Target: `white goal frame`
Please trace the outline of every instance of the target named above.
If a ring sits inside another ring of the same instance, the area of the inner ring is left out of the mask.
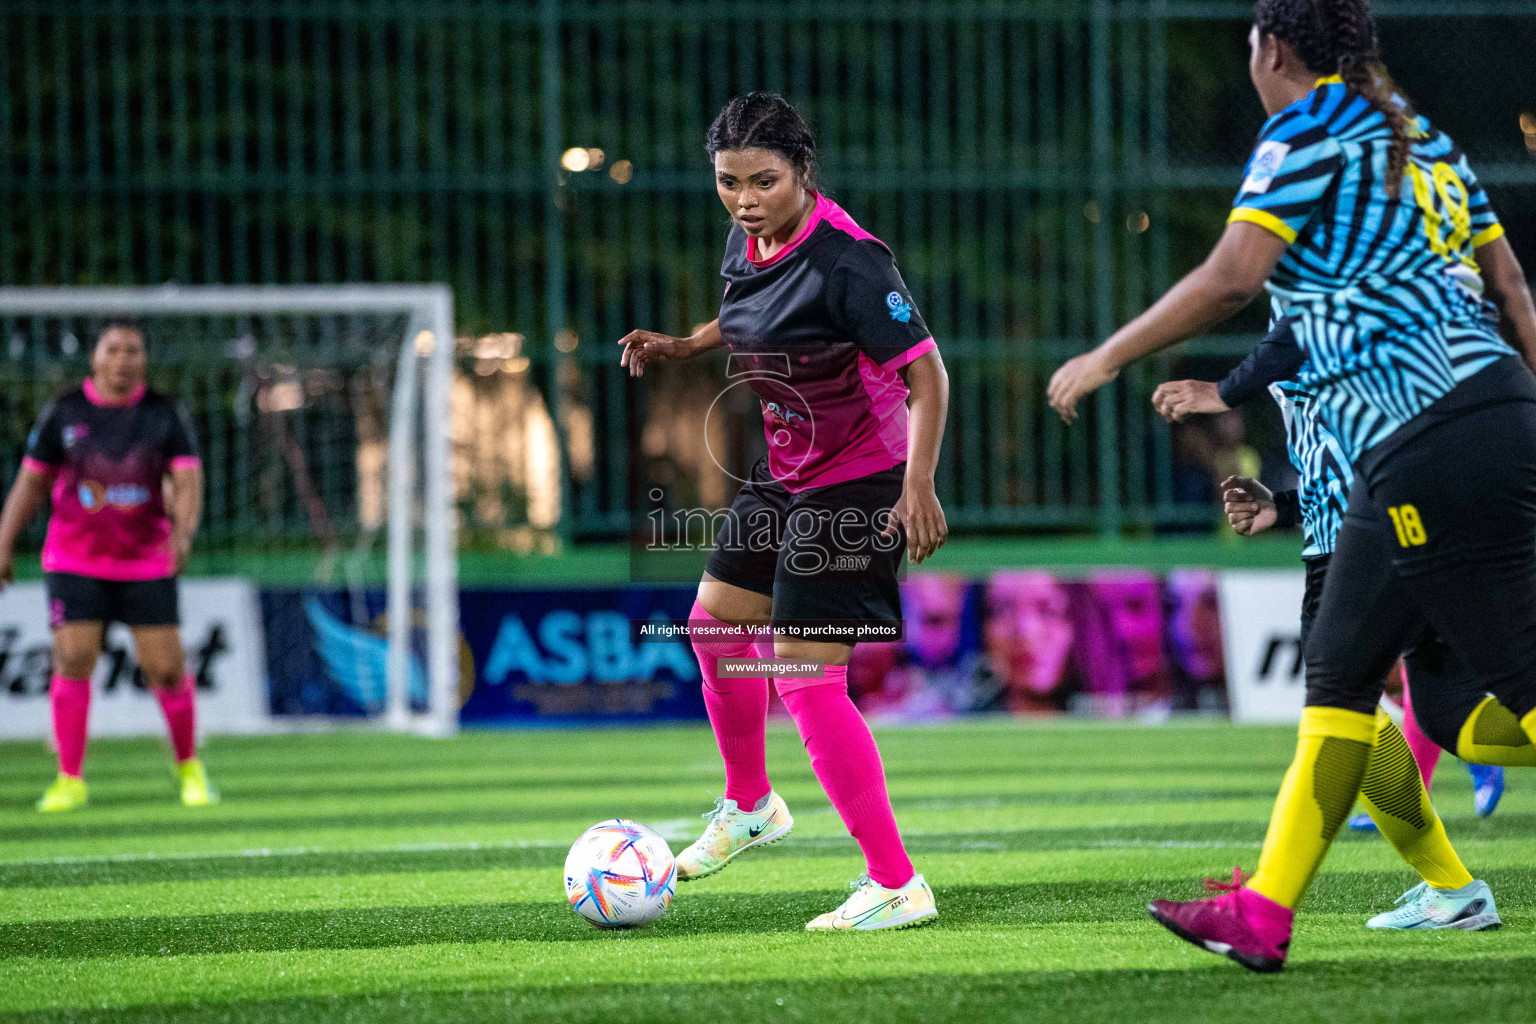
[[[388,665],[385,728],[437,736],[453,736],[458,730],[459,684],[459,617],[456,552],[456,524],[451,483],[449,398],[455,345],[452,290],[445,285],[414,285],[81,287],[41,288],[0,286],[0,315],[221,314],[394,314],[408,317],[398,357],[389,433],[387,555]],[[417,409],[422,411],[424,486],[423,517],[427,648],[428,712],[413,714],[409,703],[410,641],[412,627],[413,498]]]

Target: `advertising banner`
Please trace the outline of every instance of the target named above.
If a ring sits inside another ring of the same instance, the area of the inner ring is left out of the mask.
[[[180,606],[187,667],[198,679],[198,731],[204,735],[261,732],[270,726],[266,712],[264,649],[256,592],[249,582],[236,579],[188,579],[180,582]],[[45,589],[41,581],[16,584],[0,594],[0,739],[43,738],[50,734],[49,680],[52,646]],[[164,735],[165,727],[161,712],[138,672],[129,630],[115,623],[107,632],[104,651],[94,674],[89,728],[94,736]]]
[[[692,586],[639,586],[601,589],[499,590],[467,589],[460,593],[461,722],[466,726],[625,722],[705,717],[698,665],[687,639],[638,642],[631,637],[631,621],[685,621],[697,590]],[[274,714],[365,716],[381,712],[385,703],[387,652],[383,591],[265,590],[261,597],[272,680],[271,705]],[[423,708],[427,694],[419,635],[411,658],[412,704]]]
[[[917,573],[900,585],[905,634],[898,641],[859,643],[849,668],[849,689],[862,711],[880,721],[927,721],[977,714],[1159,717],[1176,711],[1224,712],[1227,700],[1229,643],[1224,645],[1218,573],[1208,570],[1103,570],[1072,577],[1028,569],[999,571],[983,578]],[[642,625],[686,622],[697,589],[692,585],[635,585],[609,588],[467,589],[460,594],[461,723],[466,726],[592,724],[705,718],[699,668],[689,640],[665,629],[648,634]],[[271,678],[271,709],[275,715],[374,715],[384,710],[387,652],[383,591],[267,590],[261,594]],[[425,697],[422,649],[411,656],[412,702],[422,708]]]
[[[1178,570],[1162,574],[1136,570],[1098,570],[1073,578],[1033,569],[1001,570],[979,580],[940,574],[914,574],[900,586],[906,637],[900,642],[862,644],[855,648],[848,678],[864,713],[885,720],[919,721],[983,713],[1040,716],[1070,712],[1101,717],[1158,716],[1175,711],[1221,711],[1226,685],[1216,572],[1205,570]]]
[[[1304,702],[1305,683],[1300,636],[1300,612],[1305,586],[1304,572],[1298,570],[1230,571],[1220,573],[1220,602],[1226,646],[1227,675],[1232,718],[1240,722],[1290,723],[1299,721]]]

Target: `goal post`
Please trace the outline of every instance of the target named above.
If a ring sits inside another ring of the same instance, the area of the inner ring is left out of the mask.
[[[447,285],[73,287],[52,288],[0,287],[0,322],[9,331],[21,322],[61,318],[71,322],[112,315],[133,315],[155,323],[203,317],[211,324],[262,318],[385,318],[399,334],[389,405],[385,509],[387,543],[385,697],[380,719],[386,728],[446,737],[457,732],[459,699],[459,638],[455,516],[450,459],[450,402],[454,363],[453,296]],[[424,549],[424,574],[421,581],[426,657],[418,669],[411,640],[417,627],[415,570],[418,532]],[[412,681],[418,674],[426,676],[426,706],[412,699]],[[218,341],[211,327],[202,327],[210,344]],[[199,343],[195,328],[187,328],[193,344]]]

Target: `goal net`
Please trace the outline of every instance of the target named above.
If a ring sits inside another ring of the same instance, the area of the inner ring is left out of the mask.
[[[359,720],[394,729],[444,736],[457,730],[460,668],[454,517],[449,466],[449,397],[453,366],[452,294],[443,286],[209,287],[0,289],[0,403],[9,437],[0,452],[8,480],[14,479],[28,430],[45,403],[86,376],[97,329],[104,317],[132,315],[143,325],[149,349],[149,385],[178,399],[189,412],[201,445],[204,470],[204,515],[182,597],[184,624],[197,613],[195,583],[201,576],[246,579],[260,606],[255,618],[262,670],[273,725]],[[40,519],[26,536],[34,553],[43,536]]]

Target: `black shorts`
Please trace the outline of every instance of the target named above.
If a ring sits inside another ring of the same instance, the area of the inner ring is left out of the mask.
[[[1300,617],[1300,638],[1303,651],[1317,616],[1331,554],[1325,554],[1304,558],[1305,587]]]
[[[906,542],[904,528],[891,537],[879,536],[902,492],[905,463],[872,475],[792,494],[770,475],[766,456],[756,463],[728,512],[724,513],[706,572],[717,580],[772,597],[774,622],[857,622],[889,626],[902,620],[898,579]]]
[[[1426,625],[1457,658],[1434,667],[1437,655],[1426,645],[1408,665],[1415,706],[1439,697],[1458,705],[1482,686],[1520,718],[1536,707],[1536,402],[1520,400],[1475,408],[1433,424],[1381,459],[1362,462],[1328,569],[1317,618],[1305,648],[1308,704],[1371,713],[1387,671],[1403,649],[1420,647]],[[1437,743],[1451,739],[1440,729]]]
[[[179,626],[178,580],[174,576],[142,581],[119,581],[66,573],[44,573],[49,607],[50,624],[55,627],[67,622],[118,622],[128,626]]]

